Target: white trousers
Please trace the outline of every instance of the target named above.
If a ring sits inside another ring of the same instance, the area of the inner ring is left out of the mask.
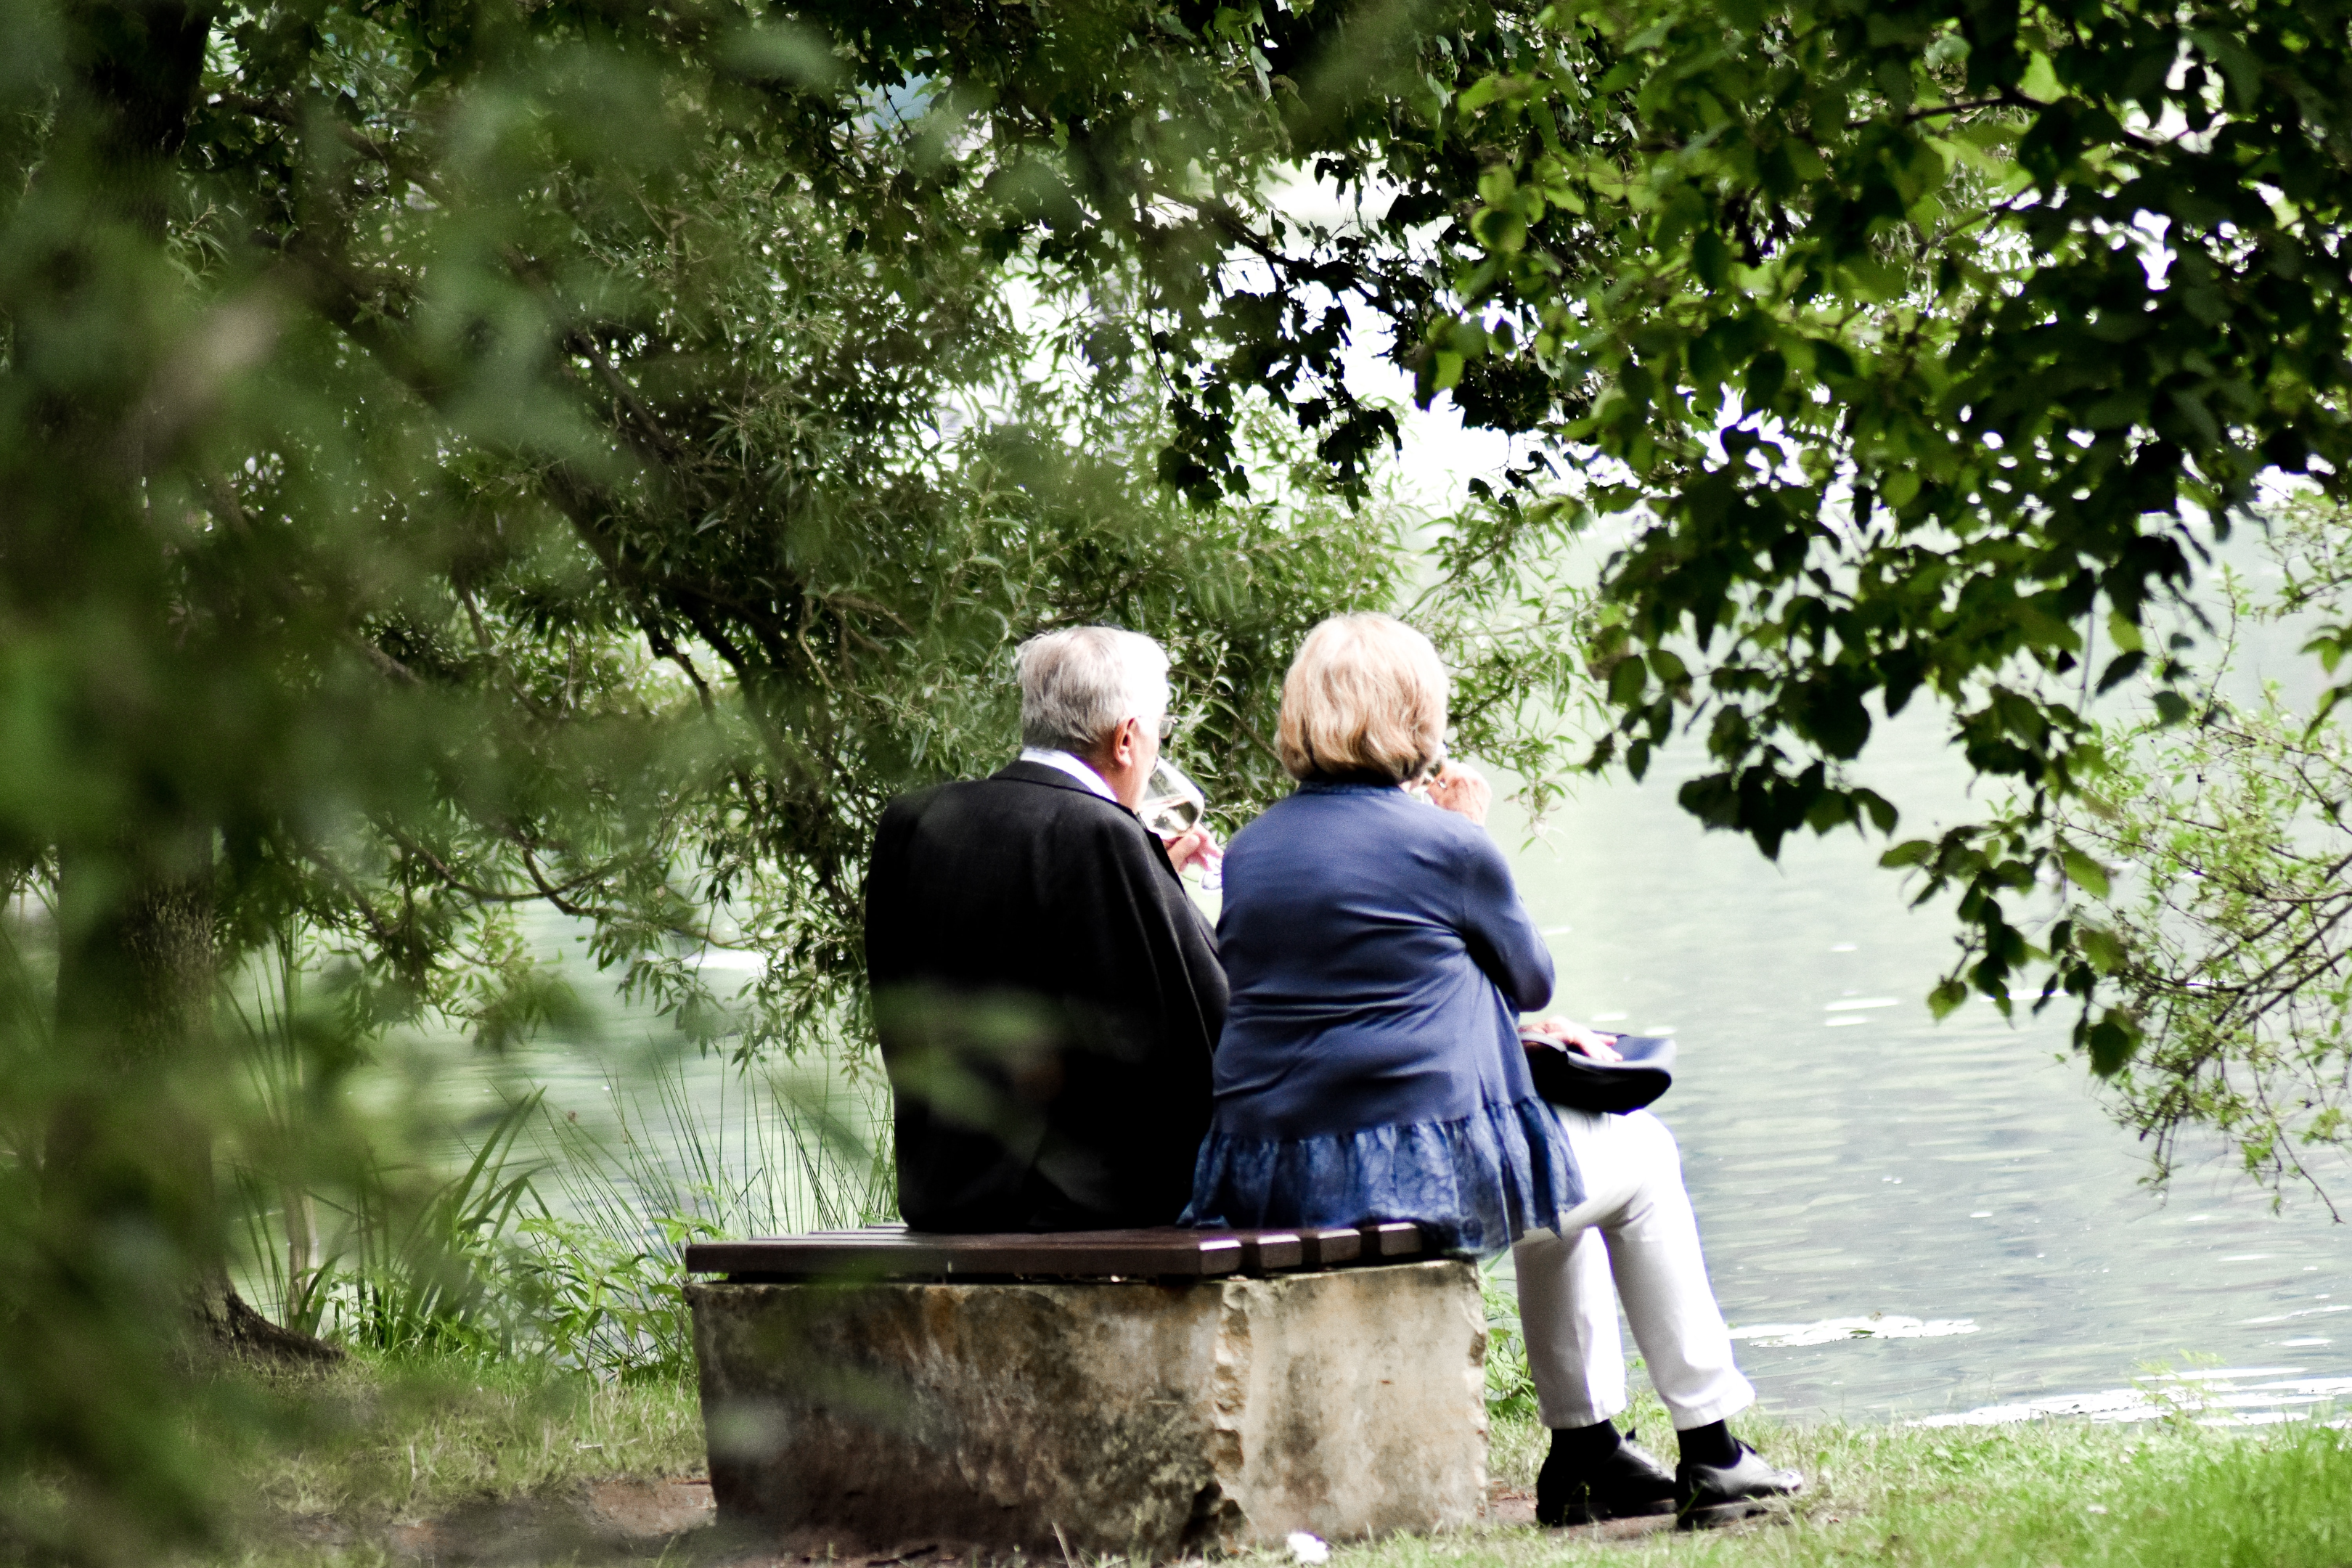
[[[1586,1187],[1587,1200],[1561,1216],[1559,1232],[1530,1230],[1513,1250],[1522,1326],[1542,1422],[1549,1429],[1588,1426],[1614,1417],[1629,1405],[1618,1309],[1621,1299],[1651,1381],[1680,1431],[1721,1420],[1754,1403],[1754,1389],[1735,1365],[1729,1337],[1710,1286],[1674,1135],[1645,1110],[1621,1116],[1554,1109]]]

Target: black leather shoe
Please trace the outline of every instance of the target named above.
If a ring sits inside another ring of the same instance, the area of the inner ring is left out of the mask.
[[[1683,1528],[1701,1528],[1726,1523],[1766,1510],[1773,1501],[1791,1496],[1803,1489],[1804,1478],[1795,1471],[1775,1468],[1745,1441],[1738,1441],[1738,1460],[1728,1468],[1686,1463],[1678,1466],[1675,1477],[1676,1510]]]
[[[1612,1519],[1672,1512],[1676,1496],[1676,1477],[1658,1459],[1629,1437],[1598,1465],[1577,1468],[1555,1444],[1538,1477],[1536,1514],[1538,1524],[1554,1527],[1591,1523]]]

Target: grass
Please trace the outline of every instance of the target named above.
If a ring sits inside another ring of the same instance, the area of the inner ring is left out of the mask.
[[[250,1192],[252,1258],[264,1300],[294,1300],[402,1355],[363,1352],[325,1376],[227,1375],[194,1417],[232,1515],[230,1541],[205,1560],[252,1568],[390,1565],[395,1524],[438,1518],[463,1542],[486,1503],[563,1500],[608,1477],[644,1480],[699,1473],[705,1454],[675,1289],[681,1226],[772,1233],[859,1222],[888,1205],[887,1144],[863,1139],[864,1102],[837,1104],[773,1075],[736,1083],[706,1108],[673,1066],[645,1092],[616,1093],[609,1129],[541,1115],[545,1144],[506,1168],[535,1101],[510,1108],[467,1169],[428,1193],[421,1209],[353,1205],[343,1234],[297,1246],[284,1222],[309,1209],[264,1184]],[[2352,1441],[2316,1424],[2216,1432],[2179,1419],[2128,1428],[2064,1422],[1985,1430],[1740,1424],[1740,1431],[1813,1482],[1785,1524],[1604,1542],[1584,1532],[1497,1527],[1335,1548],[1334,1568],[1438,1568],[1438,1564],[1738,1564],[1744,1568],[1939,1568],[1945,1564],[2030,1568],[2352,1568]],[[1494,1422],[1489,1467],[1503,1484],[1530,1489],[1544,1448],[1517,1338],[1516,1302],[1490,1279],[1491,1373],[1508,1414]],[[388,1300],[420,1281],[441,1291],[393,1324],[333,1310]],[[532,1173],[554,1184],[561,1210],[510,1227]],[[1662,1458],[1674,1458],[1668,1422],[1646,1394],[1633,1417]],[[508,1562],[584,1563],[575,1541]],[[713,1563],[728,1555],[717,1542],[698,1542],[676,1555]],[[478,1290],[441,1289],[454,1257]],[[1253,1553],[1243,1562],[1288,1568],[1288,1553]]]
[[[706,1458],[700,1413],[693,1384],[670,1378],[604,1383],[535,1361],[492,1364],[462,1358],[354,1359],[326,1374],[233,1375],[213,1409],[218,1427],[205,1431],[218,1457],[220,1485],[237,1501],[236,1535],[275,1561],[341,1561],[341,1548],[288,1554],[287,1537],[322,1532],[364,1544],[401,1521],[428,1517],[485,1500],[551,1496],[611,1476],[649,1479],[701,1474]]]
[[[1333,1568],[1437,1568],[1441,1564],[1738,1564],[1741,1568],[1984,1565],[2000,1568],[2342,1568],[2352,1563],[2352,1438],[2313,1423],[2221,1432],[2177,1421],[2124,1427],[2055,1422],[1992,1429],[1919,1429],[1854,1425],[1741,1426],[1776,1460],[1804,1469],[1813,1483],[1788,1523],[1607,1542],[1582,1532],[1501,1528],[1335,1547]],[[267,1410],[275,1441],[224,1450],[222,1481],[240,1498],[241,1543],[212,1558],[253,1568],[335,1563],[349,1568],[394,1561],[380,1542],[390,1525],[496,1499],[545,1497],[608,1477],[652,1478],[698,1473],[704,1456],[693,1388],[672,1379],[614,1384],[523,1364],[492,1367],[446,1358],[406,1362],[360,1360],[322,1378],[241,1380],[236,1398]],[[1505,1484],[1530,1487],[1545,1440],[1531,1422],[1498,1421],[1491,1449],[1493,1472]],[[1654,1404],[1633,1414],[1669,1460],[1673,1445]],[[333,1542],[304,1541],[304,1524],[339,1521]],[[1242,1563],[1289,1563],[1287,1553],[1250,1553]],[[575,1562],[569,1547],[544,1561]]]
[[[2173,1422],[2130,1426],[2053,1422],[1991,1429],[1925,1429],[1844,1425],[1773,1426],[1742,1424],[1773,1459],[1805,1471],[1812,1485],[1787,1524],[1602,1544],[1568,1531],[1498,1531],[1463,1540],[1400,1540],[1333,1552],[1348,1568],[1393,1568],[1469,1562],[1507,1565],[1591,1560],[1618,1563],[1738,1564],[1748,1568],[1841,1564],[2098,1568],[2340,1568],[2352,1562],[2352,1437],[2314,1424],[2221,1431]],[[1496,1473],[1530,1486],[1539,1436],[1523,1428],[1497,1436]]]

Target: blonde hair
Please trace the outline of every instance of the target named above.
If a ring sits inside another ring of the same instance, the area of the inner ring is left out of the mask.
[[[1424,635],[1386,614],[1361,613],[1328,618],[1311,630],[1286,675],[1280,702],[1276,746],[1284,767],[1292,776],[1372,773],[1400,783],[1417,774],[1440,756],[1451,683],[1433,647]]]

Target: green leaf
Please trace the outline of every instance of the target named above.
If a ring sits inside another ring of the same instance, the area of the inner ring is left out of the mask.
[[[1893,868],[1926,865],[1935,857],[1936,846],[1932,840],[1913,839],[1893,847],[1883,853],[1877,862],[1883,868]]]
[[[1703,227],[1692,237],[1691,253],[1693,271],[1702,285],[1710,289],[1722,289],[1729,276],[1732,256],[1720,235],[1712,227]]]
[[[2095,690],[2102,695],[2129,678],[2144,666],[2146,659],[2145,653],[2136,648],[2125,652],[2111,659],[2098,679]]]
[[[2301,651],[2315,656],[2326,673],[2333,674],[2348,649],[2352,649],[2352,627],[2339,626],[2329,627],[2313,637],[2304,644]]]
[[[1966,984],[1958,978],[1947,978],[1934,988],[1927,998],[1932,1015],[1938,1022],[1947,1017],[1965,1003],[1969,993]]]
[[[809,90],[831,89],[845,84],[848,70],[835,51],[830,40],[814,27],[789,19],[773,19],[740,28],[729,36],[720,51],[720,58],[729,68],[752,79],[778,80]]]
[[[2110,885],[2106,869],[2086,853],[2075,847],[2068,847],[2062,849],[2062,860],[2068,879],[2094,897],[2104,899],[2109,894]]]
[[[2252,110],[2259,103],[2262,92],[2262,63],[2239,37],[2223,28],[2201,27],[2188,35],[2194,45],[2220,65],[2229,87],[2231,108],[2242,111]]]
[[[2112,1078],[2129,1063],[2144,1038],[2137,1025],[2118,1008],[2109,1008],[2102,1019],[2088,1030],[2084,1043],[2090,1058],[2093,1071],[2101,1078]]]
[[[2060,99],[2063,91],[2050,57],[2037,49],[2030,54],[2028,65],[2020,82],[2020,91],[2028,98],[2045,103]]]
[[[1517,211],[1487,207],[1474,215],[1471,226],[1479,242],[1491,252],[1507,255],[1517,253],[1523,248],[1527,236],[1527,221]]]

